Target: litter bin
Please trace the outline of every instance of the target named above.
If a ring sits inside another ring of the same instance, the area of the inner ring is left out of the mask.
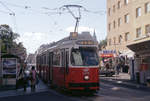
[[[140,83],[140,73],[138,72],[136,72],[136,77],[137,83]]]

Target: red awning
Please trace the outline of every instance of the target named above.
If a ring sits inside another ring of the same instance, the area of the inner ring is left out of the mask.
[[[114,54],[110,53],[111,54],[100,54],[100,57],[114,57]]]

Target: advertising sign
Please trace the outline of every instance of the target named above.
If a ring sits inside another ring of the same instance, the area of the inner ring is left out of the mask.
[[[16,78],[16,72],[17,62],[16,58],[4,58],[2,59],[3,73],[3,78]]]

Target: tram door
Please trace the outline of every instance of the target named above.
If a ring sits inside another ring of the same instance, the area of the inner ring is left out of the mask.
[[[67,75],[69,72],[69,50],[66,50],[66,60],[65,58],[66,62],[64,63],[66,63],[65,70]]]
[[[62,83],[61,81],[63,88],[65,85],[65,64],[66,66],[65,61],[65,49],[62,49],[61,52],[61,60],[62,64],[61,62],[62,66],[61,71],[61,75]]]
[[[67,49],[63,49],[61,52],[62,56],[61,54],[61,58],[62,62],[61,60],[62,64],[62,71],[61,69],[62,74],[62,78],[61,78],[63,81],[63,85],[61,86],[65,86],[65,83],[66,79],[65,78],[68,71],[67,72],[68,64],[68,59],[69,55],[67,54],[69,54],[69,50]]]
[[[51,53],[53,52],[49,53],[49,74],[50,84],[52,84],[53,78],[53,53]]]

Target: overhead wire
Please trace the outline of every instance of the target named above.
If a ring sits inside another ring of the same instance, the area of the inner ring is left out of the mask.
[[[23,9],[30,10],[30,11],[42,14],[46,14],[50,15],[50,14],[54,15],[57,14],[55,15],[59,14],[60,14],[60,15],[64,13],[68,13],[69,12],[60,11],[60,9],[58,8],[51,8],[45,7],[41,7],[41,9],[46,10],[50,10],[54,12],[41,12],[40,10],[34,9],[30,6],[26,5],[24,6],[11,3],[7,2],[4,2],[7,4],[11,6],[18,7]],[[89,13],[98,14],[102,14],[107,12],[105,11],[93,11],[89,10],[82,6],[83,10],[84,11]],[[4,7],[5,6],[8,10],[12,12],[13,11],[9,9],[5,4],[0,1],[1,3],[1,5],[2,3]],[[84,0],[80,0],[82,1]],[[63,2],[65,2],[64,0]]]
[[[10,14],[10,12],[8,12],[0,10],[1,13]]]
[[[33,6],[23,5],[25,6],[16,4],[5,2],[5,4],[4,3],[0,1],[0,2],[5,8],[11,12],[10,14],[9,12],[9,15],[14,14],[16,14],[14,12],[5,5],[6,4],[11,6],[20,8],[31,11],[32,12],[34,12],[40,14],[44,14],[48,16],[56,15],[60,15],[69,13],[69,11],[64,10],[66,9],[55,8],[41,7],[39,8],[41,9],[35,9],[31,7]],[[93,11],[89,10],[82,6],[79,7],[81,7],[79,11],[80,11],[79,14],[80,17],[81,15],[81,11],[84,12],[96,14],[102,14],[106,12],[104,11]],[[8,13],[8,12],[0,11],[0,12],[4,13]],[[14,19],[14,23],[16,23],[16,19]],[[56,24],[56,21],[54,21],[54,24]],[[40,11],[42,10],[47,10],[45,11]],[[84,0],[79,1],[81,2]],[[65,2],[65,1],[66,0],[62,1]],[[58,23],[57,24],[58,26]]]
[[[0,4],[4,6],[7,10],[11,12],[10,15],[11,13],[14,17],[15,15],[15,13],[10,9],[1,1],[0,0]]]
[[[13,22],[14,30],[15,28],[17,33],[18,30],[17,29],[16,16],[15,12],[9,8],[1,1],[0,0],[0,4],[4,7],[6,8],[4,9],[6,9],[10,12],[0,11],[1,12],[6,13],[10,15],[12,19],[12,24]]]

